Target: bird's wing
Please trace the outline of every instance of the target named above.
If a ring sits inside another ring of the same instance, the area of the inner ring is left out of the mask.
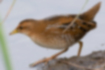
[[[47,26],[46,26],[46,31],[50,32],[50,33],[61,33],[64,32],[64,31],[68,27],[68,25],[70,25],[72,21],[73,21],[76,15],[69,15],[69,16],[59,16],[60,17],[50,18],[49,20],[47,20]],[[94,28],[95,25],[94,22],[88,22],[80,18],[76,19],[75,23],[66,31],[67,33],[72,33],[73,32],[75,34],[75,33],[79,33],[81,32],[84,31],[84,33],[88,31],[91,29]],[[75,30],[75,31],[74,30]],[[73,31],[74,31],[74,32]]]
[[[63,29],[64,30],[72,21],[75,17],[75,15],[69,15],[67,16],[58,16],[46,19],[47,23],[47,28],[45,29],[50,29],[51,30],[52,29],[59,30]]]

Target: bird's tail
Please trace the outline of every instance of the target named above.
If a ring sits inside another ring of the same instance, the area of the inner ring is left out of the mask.
[[[99,2],[99,3],[92,7],[91,9],[84,13],[80,15],[81,19],[88,21],[93,21],[93,20],[95,16],[99,10],[101,5],[101,2]]]

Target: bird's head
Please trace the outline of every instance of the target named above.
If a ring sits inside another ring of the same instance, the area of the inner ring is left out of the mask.
[[[32,19],[26,19],[28,20],[24,20],[21,22],[20,23],[15,30],[14,30],[9,34],[12,35],[19,33],[22,33],[28,35],[30,35],[33,30],[33,29],[35,25],[36,21]]]

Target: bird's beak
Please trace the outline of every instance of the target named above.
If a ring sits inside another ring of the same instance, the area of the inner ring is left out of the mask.
[[[18,33],[18,29],[17,31],[16,29],[10,33],[10,35],[14,35],[14,34]]]

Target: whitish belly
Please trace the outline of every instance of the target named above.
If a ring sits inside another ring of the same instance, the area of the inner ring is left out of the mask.
[[[32,40],[37,44],[43,47],[54,49],[63,49],[68,47],[75,43],[75,42],[71,37],[66,35],[65,37],[63,34],[63,36],[49,37],[45,37],[41,38],[37,37],[33,37]]]

